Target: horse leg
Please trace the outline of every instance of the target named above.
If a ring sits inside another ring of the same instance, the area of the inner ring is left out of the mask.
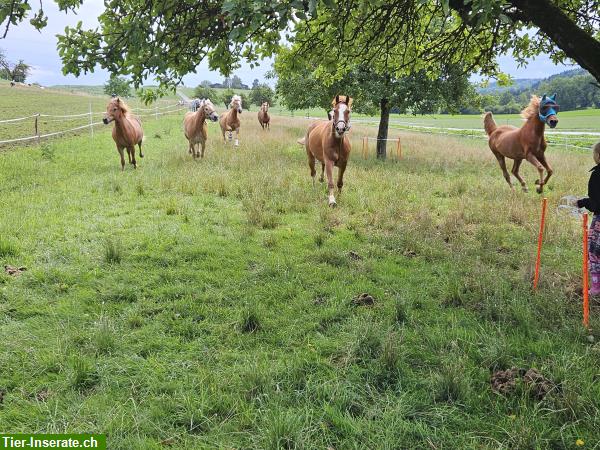
[[[135,170],[137,167],[135,157],[135,148],[132,144],[129,148],[128,146],[128,152],[130,155],[131,163],[134,167]]]
[[[141,140],[138,144],[139,150],[139,154],[140,158],[143,158],[144,156],[142,152],[142,142]]]
[[[325,164],[326,174],[328,182],[328,203],[331,208],[337,206],[334,194],[333,171],[334,162],[325,158]]]
[[[308,162],[309,166],[313,184],[313,189],[315,186],[315,178],[316,174],[315,165],[315,158],[313,154],[307,148]]]
[[[526,158],[531,164],[535,166],[538,171],[539,175],[539,180],[535,181],[537,185],[536,192],[541,194],[543,192],[544,180],[543,175],[544,171],[544,167],[532,152],[527,152]]]
[[[511,189],[515,189],[514,188],[511,181],[510,175],[507,170],[505,159],[505,157],[499,153],[494,152],[494,154],[497,159],[504,176],[505,179],[511,188]]]
[[[341,193],[343,185],[343,178],[347,163],[345,162],[340,162],[340,164],[338,168],[338,178],[337,183],[338,191],[338,195],[341,195]]]
[[[203,158],[204,156],[206,142],[205,141],[201,141],[200,146],[201,144],[201,152],[200,157]]]
[[[547,184],[549,180],[553,173],[553,169],[552,168],[547,161],[544,153],[542,153],[539,159],[540,163],[543,165],[546,170],[547,174],[545,179],[544,180],[543,185]]]
[[[239,129],[236,130],[236,134],[235,145],[236,147],[239,146]]]
[[[131,154],[130,151],[130,147],[127,147],[127,153],[128,159],[130,164],[132,164]]]
[[[321,170],[321,175],[319,180],[321,183],[324,182],[324,177],[325,165],[322,161],[321,165],[322,171]]]
[[[511,173],[517,178],[522,187],[523,192],[528,192],[528,189],[526,184],[524,180],[519,173],[519,169],[522,162],[522,159],[515,159],[513,165]]]
[[[120,155],[121,164],[122,168],[122,172],[124,169],[125,165],[124,152],[124,148],[120,147],[117,148]]]
[[[189,140],[188,147],[188,153],[194,155],[194,144],[190,141]]]

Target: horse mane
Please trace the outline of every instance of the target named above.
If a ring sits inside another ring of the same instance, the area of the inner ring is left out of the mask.
[[[130,107],[122,100],[120,98],[116,98],[116,99],[111,100],[111,103],[118,103],[119,107],[124,115],[128,117],[131,113]]]
[[[242,99],[241,100],[241,96],[237,95],[233,95],[230,103],[233,104],[233,102],[237,100],[238,101],[241,103]]]
[[[529,103],[521,112],[521,117],[526,120],[537,115],[539,111],[540,102],[540,98],[536,95],[532,95]]]

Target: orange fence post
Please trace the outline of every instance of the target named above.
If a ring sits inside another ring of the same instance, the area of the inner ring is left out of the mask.
[[[402,158],[402,151],[400,137],[398,137],[397,144],[397,158],[398,160]]]
[[[363,144],[362,151],[364,160],[365,159],[367,159],[368,151],[368,137],[363,137]]]
[[[533,285],[534,290],[537,290],[539,278],[539,274],[541,258],[541,253],[543,240],[543,236],[545,225],[545,221],[547,206],[547,198],[543,198],[542,203],[542,210],[538,240],[537,253],[535,265],[535,269]]]
[[[586,328],[590,327],[589,326],[589,285],[588,262],[588,213],[584,213],[583,216],[583,285],[583,323]]]

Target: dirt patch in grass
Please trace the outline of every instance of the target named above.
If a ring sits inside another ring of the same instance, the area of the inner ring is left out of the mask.
[[[491,385],[493,391],[507,396],[516,392],[518,383],[521,382],[533,398],[539,401],[545,398],[545,396],[551,392],[559,389],[558,385],[544,376],[538,371],[532,368],[528,369],[521,369],[513,367],[513,368],[501,371],[493,372],[491,379]]]
[[[5,273],[9,275],[10,276],[18,276],[20,275],[28,269],[24,266],[20,267],[16,267],[8,265],[4,266]]]
[[[355,306],[373,306],[376,302],[375,298],[371,295],[367,293],[363,293],[352,299],[352,304]]]

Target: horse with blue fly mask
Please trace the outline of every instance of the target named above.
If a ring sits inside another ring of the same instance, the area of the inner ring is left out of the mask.
[[[490,111],[484,114],[484,128],[489,137],[489,146],[492,152],[497,159],[508,185],[513,189],[511,178],[506,167],[505,157],[513,159],[514,163],[511,171],[520,183],[524,192],[528,190],[526,183],[519,173],[520,165],[524,159],[528,161],[538,170],[539,178],[536,182],[538,193],[542,193],[544,185],[548,183],[553,171],[551,167],[546,160],[545,153],[547,145],[544,135],[545,124],[554,129],[558,123],[559,106],[556,102],[556,94],[549,96],[543,95],[543,97],[532,96],[529,105],[521,112],[521,116],[526,120],[525,124],[520,128],[509,125],[497,126]],[[547,173],[544,179],[544,169]]]

